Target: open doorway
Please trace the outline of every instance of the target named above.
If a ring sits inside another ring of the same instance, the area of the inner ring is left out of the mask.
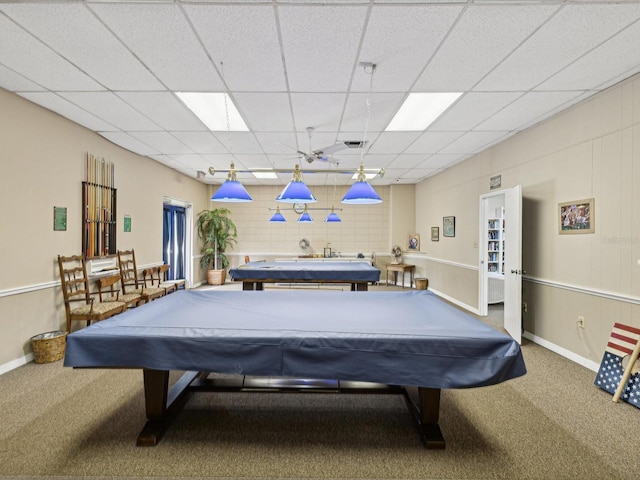
[[[522,229],[521,214],[522,210],[521,187],[517,186],[510,189],[501,190],[480,196],[479,255],[479,284],[478,311],[480,316],[487,316],[490,305],[503,304],[503,326],[512,337],[520,343],[522,334],[521,317],[522,274],[521,265],[521,237]]]
[[[184,279],[188,289],[192,286],[192,246],[193,216],[191,204],[173,199],[165,198],[163,202],[163,262],[171,266],[168,272],[168,279],[173,280]]]

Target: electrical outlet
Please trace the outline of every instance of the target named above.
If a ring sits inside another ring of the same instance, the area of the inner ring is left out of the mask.
[[[529,312],[528,311],[528,306],[526,302],[523,302],[522,306],[524,314],[525,313]]]
[[[577,322],[577,326],[581,328],[585,328],[585,320],[584,316],[578,316]]]

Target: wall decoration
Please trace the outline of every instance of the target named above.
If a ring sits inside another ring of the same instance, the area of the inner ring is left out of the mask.
[[[408,245],[408,249],[410,250],[419,251],[420,249],[420,238],[419,234],[410,234],[409,236]]]
[[[87,153],[86,157],[85,168],[86,181],[82,182],[82,219],[83,223],[82,244],[83,255],[88,259],[116,254],[116,204],[115,173],[114,164]]]
[[[439,227],[431,227],[431,241],[439,241]]]
[[[582,234],[595,232],[595,198],[581,200],[561,203],[560,202],[558,212],[559,234]]]
[[[67,207],[57,207],[53,206],[53,221],[54,231],[67,231]]]
[[[127,215],[125,215],[124,218],[124,232],[131,232],[131,217]]]
[[[446,216],[448,217],[443,217],[443,236],[446,237],[455,237],[455,216]]]

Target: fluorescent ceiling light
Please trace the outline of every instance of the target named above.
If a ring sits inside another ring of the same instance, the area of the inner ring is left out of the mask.
[[[365,178],[368,180],[372,179],[378,176],[378,173],[365,173]],[[359,173],[357,170],[350,179],[357,180],[359,177]]]
[[[278,177],[276,173],[271,171],[260,171],[256,170],[251,172],[254,176],[255,178],[260,179],[278,179]]]
[[[234,104],[225,92],[176,92],[176,94],[191,111],[212,131],[250,131]],[[227,105],[229,120],[229,127],[227,123],[225,105],[225,95],[227,100]]]
[[[411,93],[388,125],[385,131],[420,131],[424,130],[456,101],[462,95],[461,91],[451,93]]]

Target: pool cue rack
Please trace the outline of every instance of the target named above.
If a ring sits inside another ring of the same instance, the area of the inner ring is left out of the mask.
[[[86,259],[97,258],[116,254],[116,202],[117,192],[115,188],[114,164],[87,153],[85,166],[86,180],[82,182],[82,212],[83,229],[82,246],[83,254]]]

